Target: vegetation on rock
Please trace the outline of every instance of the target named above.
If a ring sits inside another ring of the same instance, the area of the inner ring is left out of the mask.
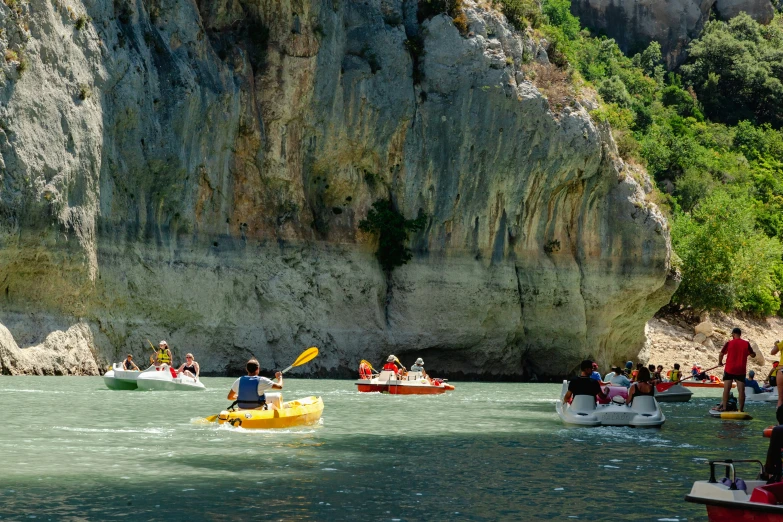
[[[783,286],[783,131],[783,15],[778,14],[769,26],[762,26],[743,13],[728,22],[710,21],[701,37],[690,43],[688,60],[679,70],[665,74],[660,46],[654,42],[641,53],[627,58],[612,39],[592,36],[570,12],[570,0],[545,0],[541,10],[545,20],[538,29],[549,43],[548,57],[559,67],[575,71],[574,77],[593,86],[605,103],[591,114],[595,119],[610,122],[620,155],[629,161],[645,165],[658,186],[657,199],[671,217],[673,246],[681,259],[682,283],[672,301],[699,308],[767,314],[780,311]]]
[[[394,206],[390,199],[382,199],[375,202],[369,211],[367,217],[358,224],[361,231],[378,234],[378,248],[375,255],[383,269],[388,273],[395,268],[403,265],[412,258],[411,250],[406,246],[409,233],[422,230],[426,224],[427,216],[421,211],[416,219],[406,219]]]

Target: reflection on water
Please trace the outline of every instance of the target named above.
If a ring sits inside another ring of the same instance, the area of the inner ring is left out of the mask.
[[[108,391],[99,378],[49,377],[1,377],[0,401],[6,414],[0,429],[0,518],[9,519],[101,520],[110,518],[235,520],[249,517],[294,520],[500,520],[540,519],[705,520],[704,508],[682,502],[693,480],[707,478],[706,460],[715,457],[762,458],[767,445],[760,432],[774,421],[773,405],[751,403],[748,410],[757,418],[750,422],[726,422],[705,415],[718,396],[711,390],[697,390],[691,403],[663,405],[668,421],[661,430],[563,427],[553,409],[560,385],[459,383],[455,392],[439,396],[406,397],[356,393],[350,381],[286,379],[286,399],[322,394],[326,406],[322,425],[278,431],[256,431],[192,422],[226,407],[225,394],[233,379],[205,379],[206,393]]]

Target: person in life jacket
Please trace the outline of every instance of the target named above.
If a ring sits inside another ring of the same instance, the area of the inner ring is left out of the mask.
[[[239,378],[233,383],[227,397],[228,400],[235,401],[239,409],[257,409],[264,408],[266,403],[264,392],[271,389],[283,389],[283,379],[281,371],[275,374],[277,382],[264,377],[259,376],[260,368],[259,362],[255,359],[250,359],[246,365],[247,375]]]
[[[172,353],[166,341],[162,340],[159,344],[159,349],[156,353],[155,366],[159,366],[163,364],[172,365],[173,358]]]
[[[771,388],[777,386],[777,376],[779,367],[779,363],[780,362],[776,361],[772,363],[772,368],[767,377],[765,381],[766,385]]]
[[[682,376],[680,370],[680,365],[677,363],[674,364],[674,369],[669,372],[669,377],[670,381],[674,382],[678,382],[680,381]]]
[[[771,355],[775,355],[779,354],[780,360],[778,361],[778,365],[783,364],[783,340],[779,340],[774,343]],[[777,370],[776,375],[776,384],[779,391],[783,388],[780,387],[783,386],[783,373]],[[777,405],[778,409],[783,403],[782,396],[779,394]]]
[[[125,361],[123,361],[123,368],[128,371],[133,370],[139,371],[139,369],[137,365],[133,362],[133,356],[130,354],[128,354]]]

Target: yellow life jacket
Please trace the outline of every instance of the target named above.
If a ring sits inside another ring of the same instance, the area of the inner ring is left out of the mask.
[[[673,381],[678,381],[680,378],[680,370],[676,370],[672,369],[670,375],[670,380]]]
[[[770,380],[771,379],[776,377],[778,372],[779,366],[777,366],[773,368],[769,375]]]
[[[779,364],[783,364],[783,340],[776,342],[775,345],[778,348],[779,352],[780,359],[779,360]]]
[[[167,350],[160,350],[157,354],[157,359],[160,364],[171,364],[171,358],[167,352]]]

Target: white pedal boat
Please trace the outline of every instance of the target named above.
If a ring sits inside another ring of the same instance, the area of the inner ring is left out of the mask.
[[[690,390],[681,384],[676,384],[661,392],[656,389],[655,398],[657,402],[688,402],[691,398],[693,394]]]
[[[112,365],[112,369],[106,372],[103,377],[105,383],[108,388],[114,390],[133,390],[137,389],[137,380],[140,375],[146,372],[155,371],[155,367],[151,366],[142,372],[137,370],[125,370],[123,363],[116,363]]]
[[[556,411],[561,419],[565,424],[589,427],[607,426],[660,427],[665,423],[665,417],[657,402],[653,396],[639,396],[634,398],[631,406],[614,402],[620,398],[614,398],[612,403],[604,405],[597,404],[593,397],[583,395],[575,396],[571,404],[564,404],[562,400],[568,389],[568,381],[563,381],[560,397],[556,404]]]
[[[207,390],[202,382],[189,376],[182,374],[176,375],[176,371],[164,364],[160,366],[158,371],[146,371],[141,373],[136,381],[138,389],[148,391],[194,391]]]
[[[773,387],[771,391],[767,392],[760,393],[756,393],[753,389],[746,386],[745,389],[745,398],[747,403],[748,401],[755,402],[777,402],[778,398],[778,394],[777,387]]]

